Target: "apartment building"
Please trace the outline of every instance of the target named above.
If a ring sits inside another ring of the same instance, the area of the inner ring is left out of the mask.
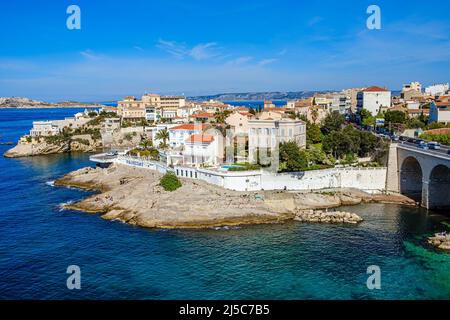
[[[357,109],[359,113],[364,109],[369,111],[373,115],[377,115],[382,108],[389,108],[391,105],[391,93],[388,89],[375,86],[371,86],[359,92],[357,96],[358,103],[357,104]]]
[[[178,109],[186,107],[186,102],[185,97],[177,96],[163,96],[151,93],[152,94],[144,94],[140,100],[138,100],[134,97],[130,96],[118,102],[117,114],[123,118],[123,120],[134,121],[145,119],[152,122],[158,122],[162,118],[172,119],[177,117]]]
[[[425,88],[425,93],[431,96],[441,96],[445,94],[449,91],[449,85],[448,83],[446,84],[436,84],[429,86]]]

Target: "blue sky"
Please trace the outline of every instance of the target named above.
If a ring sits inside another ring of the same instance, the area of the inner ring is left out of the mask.
[[[0,96],[23,96],[50,100],[75,99],[87,101],[116,99],[129,94],[138,95],[148,91],[170,94],[196,95],[226,92],[323,90],[378,85],[398,89],[406,82],[417,80],[426,85],[450,81],[450,2],[446,0],[410,1],[346,0],[338,1],[289,1],[249,0],[205,1],[171,0],[154,1],[92,0],[16,0],[0,2]],[[382,30],[370,30],[366,29],[367,7],[375,3],[381,8]],[[81,30],[67,30],[66,25],[66,8],[74,3],[81,8]]]

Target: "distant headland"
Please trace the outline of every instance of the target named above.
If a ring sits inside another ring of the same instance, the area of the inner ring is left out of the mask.
[[[25,109],[40,108],[73,108],[77,107],[88,108],[98,108],[104,105],[93,103],[85,103],[73,101],[49,102],[27,98],[21,97],[0,97],[0,108],[21,108]]]

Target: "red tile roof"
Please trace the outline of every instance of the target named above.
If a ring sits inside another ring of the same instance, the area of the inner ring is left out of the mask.
[[[193,115],[194,117],[199,118],[199,117],[204,118],[210,118],[214,117],[214,114],[205,112],[201,113],[198,113]]]
[[[209,126],[206,124],[184,124],[182,125],[181,125],[170,128],[171,131],[176,130],[186,130],[190,131],[199,130],[204,130]]]
[[[214,137],[211,135],[197,134],[193,134],[195,135],[191,135],[187,140],[186,138],[186,142],[197,143],[208,143],[208,144],[214,141]]]
[[[369,87],[363,90],[363,92],[385,92],[390,91],[385,88],[383,88],[376,86],[372,86],[370,87]]]

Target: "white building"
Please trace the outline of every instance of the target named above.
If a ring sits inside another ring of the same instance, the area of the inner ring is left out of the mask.
[[[403,87],[402,92],[404,92],[412,90],[418,92],[422,92],[422,84],[419,82],[412,82],[408,84],[404,84]]]
[[[182,124],[184,125],[179,125],[169,128],[169,146],[173,148],[184,146],[187,139],[195,134],[202,134],[204,130],[209,126],[205,124]]]
[[[50,121],[35,121],[34,120],[32,129],[30,131],[30,135],[33,137],[48,136],[55,135],[59,134],[60,131],[58,126],[52,123],[54,122]]]
[[[446,123],[444,124],[450,123],[450,101],[446,101],[448,102],[432,102],[430,106],[429,121],[431,123],[435,122]]]
[[[186,165],[196,166],[213,165],[220,165],[223,161],[223,145],[219,136],[215,136],[201,133],[202,134],[194,134],[189,137],[185,142],[183,153],[183,163]]]
[[[446,84],[435,84],[430,86],[425,89],[425,93],[432,96],[438,96],[446,94],[449,90],[449,85],[448,83]]]
[[[363,109],[368,110],[371,114],[375,116],[380,112],[381,108],[389,108],[391,105],[391,91],[387,90],[387,89],[375,86],[371,86],[359,92],[357,96],[357,109],[359,113]]]
[[[349,112],[351,109],[351,98],[348,96],[344,94],[333,94],[332,96],[333,98],[331,106],[329,108],[331,113],[332,112],[337,111],[341,114],[345,114]]]
[[[253,163],[257,162],[257,153],[263,151],[269,158],[272,152],[278,147],[279,143],[292,141],[297,143],[298,146],[302,148],[306,147],[306,124],[302,121],[298,120],[286,119],[275,120],[271,119],[262,120],[258,119],[251,119],[248,121],[249,133],[249,161]]]

